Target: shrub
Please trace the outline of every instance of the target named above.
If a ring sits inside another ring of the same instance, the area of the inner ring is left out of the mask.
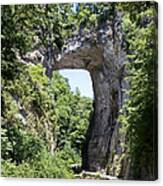
[[[45,150],[44,150],[39,154],[38,158],[29,163],[25,162],[22,163],[18,165],[9,161],[2,161],[2,176],[7,177],[15,177],[42,178],[73,178],[73,174],[70,168],[70,162],[73,162],[71,156],[64,158],[63,158],[65,154],[63,151],[58,152],[54,155],[52,155]]]

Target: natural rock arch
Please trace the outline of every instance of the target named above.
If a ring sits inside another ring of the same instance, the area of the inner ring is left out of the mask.
[[[122,90],[124,87],[123,76],[124,78],[124,64],[126,55],[125,54],[123,36],[121,21],[122,21],[122,13],[117,11],[113,19],[101,24],[98,28],[90,31],[87,35],[82,35],[82,33],[71,38],[65,41],[67,47],[59,54],[59,52],[53,63],[47,63],[47,60],[42,60],[43,65],[47,68],[47,74],[50,75],[53,70],[68,69],[83,69],[89,71],[92,80],[94,95],[94,105],[93,103],[94,110],[91,118],[89,127],[86,136],[86,140],[82,152],[82,169],[92,171],[105,170],[107,166],[109,158],[111,157],[111,151],[117,147],[119,139],[116,138],[119,125],[117,121],[119,110],[122,106],[123,100],[123,94]],[[28,55],[21,57],[22,62],[28,61],[29,62],[40,60],[40,54],[34,57],[28,53]],[[49,56],[55,56],[50,54]]]
[[[82,168],[86,170],[93,171],[101,170],[106,168],[110,154],[111,149],[114,142],[112,141],[114,133],[116,133],[119,126],[117,120],[119,109],[121,108],[123,100],[123,95],[122,91],[124,71],[125,51],[124,52],[123,34],[121,26],[121,20],[122,14],[118,12],[112,23],[110,22],[105,23],[95,34],[91,33],[90,36],[85,38],[79,48],[79,46],[78,41],[70,43],[69,44],[73,50],[70,50],[66,53],[57,61],[53,64],[52,69],[58,70],[61,69],[81,69],[88,70],[90,74],[92,80],[94,95],[94,105],[93,103],[94,110],[87,133],[86,138],[85,144],[82,151]],[[76,49],[75,46],[78,46]]]

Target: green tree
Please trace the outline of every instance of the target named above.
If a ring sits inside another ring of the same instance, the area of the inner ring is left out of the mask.
[[[143,179],[148,180],[155,179],[157,176],[156,164],[157,160],[157,6],[155,3],[147,2],[142,4],[131,4],[133,5],[126,4],[126,7],[130,9],[125,11],[126,14],[124,18],[124,27],[126,35],[125,35],[128,46],[127,45],[128,53],[128,59],[127,68],[128,74],[126,78],[130,85],[130,89],[127,91],[128,99],[125,104],[122,111],[123,114],[120,116],[120,120],[122,123],[122,130],[127,134],[127,138],[128,152],[131,156],[131,167],[132,175],[134,179]]]

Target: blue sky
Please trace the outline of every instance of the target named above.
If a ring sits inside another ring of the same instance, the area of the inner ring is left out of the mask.
[[[86,96],[92,98],[93,98],[92,82],[90,77],[89,72],[88,72],[84,70],[61,70],[59,71],[61,75],[67,78],[68,78],[70,86],[72,91],[75,91],[76,87],[78,87],[80,91],[82,96]]]

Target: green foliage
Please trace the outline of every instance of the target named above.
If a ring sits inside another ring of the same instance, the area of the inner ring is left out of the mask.
[[[57,107],[59,119],[60,127],[60,131],[58,145],[62,148],[67,141],[67,140],[71,142],[71,146],[79,153],[80,153],[82,144],[83,144],[85,138],[85,134],[88,127],[89,121],[90,113],[92,109],[92,100],[89,98],[84,98],[86,97],[81,98],[80,94],[76,94],[73,97],[71,93],[69,97],[68,97],[64,95],[60,97],[57,101]],[[63,103],[64,100],[64,105]]]
[[[62,44],[62,26],[59,20],[64,15],[62,11],[65,9],[61,6],[57,5],[46,6],[42,5],[21,5],[19,6],[3,6],[2,9],[2,120],[2,160],[3,176],[38,177],[54,177],[63,178],[73,177],[70,168],[70,163],[80,162],[79,156],[84,138],[84,133],[88,125],[89,119],[89,115],[91,108],[91,99],[84,98],[71,92],[67,80],[61,76],[58,72],[54,72],[51,80],[45,74],[45,69],[39,64],[34,66],[32,65],[25,66],[16,60],[16,54],[18,50],[21,55],[40,46],[46,47],[49,41],[49,37],[54,46],[59,48]],[[82,109],[86,109],[86,114],[80,114],[81,119],[77,116]],[[35,43],[34,36],[39,38],[38,43]],[[69,11],[70,6],[63,6]],[[49,36],[49,32],[54,35]],[[76,138],[79,138],[76,143]],[[61,15],[57,12],[60,11]]]
[[[155,3],[143,3],[143,6],[139,9],[134,8],[134,5],[128,6],[129,10],[127,10],[125,15],[123,24],[126,35],[125,36],[128,43],[128,61],[127,65],[128,75],[126,79],[130,84],[130,88],[127,93],[129,97],[125,104],[123,108],[122,113],[119,119],[123,125],[122,126],[123,132],[127,133],[128,145],[128,151],[132,159],[133,175],[135,179],[150,179],[154,179],[155,172],[154,167],[154,163],[156,156],[156,149],[155,151],[156,139],[152,138],[157,134],[155,133],[157,126],[156,120],[157,106],[157,74],[157,24],[156,20],[157,14],[157,9]],[[141,176],[144,174],[143,178]]]
[[[9,80],[4,76],[2,80],[2,87],[4,87],[2,94],[2,148],[3,146],[2,155],[3,161],[2,168],[4,165],[4,176],[40,177],[55,177],[60,178],[62,177],[67,178],[73,176],[69,168],[70,164],[80,162],[80,156],[81,146],[85,138],[85,134],[89,121],[89,116],[91,109],[91,99],[82,97],[81,98],[80,93],[76,94],[72,93],[66,79],[61,76],[58,72],[54,72],[52,78],[48,79],[44,72],[44,68],[40,65],[32,66],[34,65],[24,68],[23,73],[18,71],[19,75],[15,76],[13,80]],[[41,171],[45,169],[45,172]],[[31,171],[26,170],[31,169]]]
[[[56,4],[52,5],[6,5],[2,6],[2,47],[3,45],[2,52],[2,57],[7,60],[12,61],[15,56],[15,52],[18,51],[22,54],[28,51],[31,51],[36,48],[40,46],[44,47],[48,47],[50,44],[52,48],[61,48],[63,42],[62,39],[62,26],[61,24],[64,20],[62,15],[60,12],[61,6]]]
[[[19,164],[23,162],[24,161],[28,162],[36,158],[39,152],[43,149],[45,144],[44,143],[41,139],[35,136],[30,132],[20,129],[18,125],[15,124],[15,126],[8,126],[8,128],[2,128],[2,149],[1,154],[3,159],[6,160],[10,160],[16,162],[16,164]]]
[[[42,48],[55,51],[62,49],[64,39],[70,37],[76,33],[84,30],[86,34],[88,30],[93,29],[108,19],[113,17],[114,13],[114,3],[109,4],[107,3],[96,3],[92,4],[88,3],[83,4],[77,3],[77,9],[75,12],[73,9],[73,4],[53,4],[31,5],[3,5],[2,8],[2,25],[2,57],[7,61],[12,61],[16,56],[16,52],[18,52],[22,55],[28,51],[32,51],[35,49]],[[50,58],[50,56],[47,57]]]
[[[130,84],[130,89],[127,94],[129,98],[126,102],[119,118],[122,124],[122,130],[127,136],[127,144],[123,144],[132,158],[132,164],[134,171],[134,179],[140,178],[141,173],[144,167],[148,175],[153,175],[154,143],[153,137],[155,131],[153,110],[156,111],[157,93],[156,81],[157,51],[157,40],[156,36],[157,32],[157,12],[155,3],[151,2],[138,3],[93,3],[77,4],[77,10],[72,10],[72,4],[38,5],[20,5],[2,6],[2,32],[1,39],[2,47],[1,51],[2,67],[2,130],[2,176],[25,177],[74,178],[70,169],[70,164],[75,163],[81,163],[80,155],[81,147],[85,138],[85,134],[89,121],[89,116],[92,109],[92,100],[81,96],[79,90],[75,94],[70,91],[67,79],[63,78],[58,72],[54,72],[50,80],[45,74],[45,69],[39,64],[34,66],[30,65],[26,66],[17,61],[16,57],[18,53],[23,56],[26,52],[41,48],[44,52],[44,49],[61,50],[64,39],[72,36],[81,31],[86,34],[88,31],[96,28],[107,20],[112,20],[115,13],[115,8],[118,8],[124,12],[123,25],[127,47],[128,61],[126,66],[128,71],[127,79]]]
[[[104,23],[109,19],[111,20],[112,19],[115,12],[114,11],[115,3],[75,3],[76,5],[76,10],[73,11],[66,14],[67,16],[67,22],[63,30],[63,35],[67,36],[65,37],[70,37],[74,34],[78,32],[81,33],[82,30],[84,34],[87,34],[90,30],[94,30],[96,28],[100,25]]]
[[[15,163],[12,163],[8,161],[3,161],[1,167],[2,165],[2,173],[1,171],[2,176],[7,177],[21,177],[19,178],[28,177],[34,177],[33,171],[28,163],[23,163],[17,166],[16,165]]]
[[[57,152],[55,156],[54,156],[50,154],[45,150],[41,150],[43,151],[39,153],[37,159],[35,159],[31,162],[30,163],[26,162],[20,163],[22,164],[17,165],[8,161],[6,161],[2,162],[2,176],[9,177],[16,177],[43,178],[73,178],[73,174],[71,170],[70,169],[69,159],[71,159],[71,157],[66,156],[66,158],[64,157],[65,153],[61,152]]]

